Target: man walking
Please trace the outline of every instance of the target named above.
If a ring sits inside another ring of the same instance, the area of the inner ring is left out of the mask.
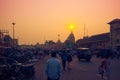
[[[47,80],[59,80],[61,73],[61,66],[60,62],[56,57],[56,53],[54,52],[51,53],[51,58],[47,60],[49,61],[46,62],[46,70]]]
[[[66,50],[62,51],[61,57],[63,70],[65,71],[66,67],[67,56],[67,52],[65,51]]]

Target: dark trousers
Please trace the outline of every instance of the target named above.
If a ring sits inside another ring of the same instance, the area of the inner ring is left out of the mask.
[[[65,70],[66,66],[66,61],[64,60],[63,59],[62,64],[63,70]]]
[[[59,78],[56,79],[52,79],[48,77],[47,76],[47,80],[59,80]]]

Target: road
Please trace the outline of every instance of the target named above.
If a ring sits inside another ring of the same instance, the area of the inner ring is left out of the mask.
[[[90,63],[88,62],[86,62],[83,60],[79,62],[78,61],[76,57],[74,55],[73,60],[71,64],[72,69],[70,70],[62,71],[62,76],[61,74],[60,80],[101,80],[100,74],[99,76],[97,73],[97,69],[101,61],[101,59],[94,57],[93,56]],[[46,80],[45,69],[45,64],[48,58],[50,58],[50,56],[49,56],[45,57],[46,58],[40,60],[36,62],[33,62],[35,69],[35,80]],[[120,72],[120,58],[119,60],[115,59],[114,59],[112,60],[111,61],[111,69],[110,80],[120,80],[120,74],[119,76]]]

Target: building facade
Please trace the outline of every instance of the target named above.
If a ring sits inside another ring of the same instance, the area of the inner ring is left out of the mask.
[[[120,19],[115,19],[108,23],[109,25],[110,23],[110,47],[114,49],[120,49]]]
[[[85,47],[93,49],[96,49],[101,48],[101,49],[105,48],[109,48],[110,44],[109,46],[109,39],[110,41],[109,34],[110,33],[104,33],[102,34],[94,35],[90,37],[85,37],[82,39],[77,40],[76,42],[76,46],[79,47]]]
[[[116,49],[120,50],[120,19],[115,19],[111,21],[107,24],[110,24],[110,32],[101,34],[95,35],[88,37],[86,37],[82,39],[77,40],[76,43],[77,47],[86,47],[94,49],[97,48],[104,49],[113,48],[111,49]]]

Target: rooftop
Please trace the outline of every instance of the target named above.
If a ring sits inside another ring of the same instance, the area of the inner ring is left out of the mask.
[[[96,43],[96,41],[100,41],[109,40],[109,37],[110,33],[102,33],[104,34],[99,34],[91,36],[90,37],[77,40],[77,43],[80,43],[78,42],[83,43],[87,43],[95,41]]]
[[[117,18],[113,20],[108,23],[109,24],[113,24],[117,22],[120,23],[120,19]]]

